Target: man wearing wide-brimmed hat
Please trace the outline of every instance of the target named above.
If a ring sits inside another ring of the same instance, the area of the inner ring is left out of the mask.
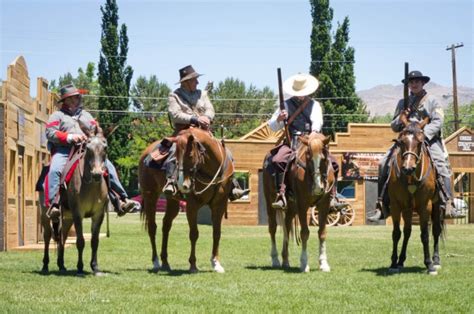
[[[319,83],[317,79],[309,74],[303,74],[299,73],[290,77],[283,83],[283,92],[291,97],[285,101],[285,110],[277,109],[267,124],[274,131],[278,131],[284,127],[284,121],[288,119],[288,128],[293,144],[297,144],[297,137],[302,134],[313,132],[321,132],[323,124],[323,119],[321,105],[315,100],[310,97],[319,87]],[[272,167],[276,188],[278,192],[276,201],[271,206],[276,209],[285,210],[287,206],[285,195],[286,192],[285,175],[290,156],[295,147],[290,147],[288,143],[284,142],[272,158]],[[334,188],[331,194],[331,206],[343,206],[336,200],[336,191]],[[333,157],[331,158],[337,182],[338,166]]]
[[[452,175],[447,157],[447,152],[442,141],[442,131],[444,116],[443,110],[439,103],[433,96],[428,94],[424,88],[425,84],[430,81],[430,77],[424,75],[419,71],[411,71],[408,75],[408,85],[410,92],[408,103],[408,108],[404,110],[404,99],[399,99],[391,125],[393,132],[399,132],[403,130],[404,125],[400,119],[401,112],[404,112],[409,121],[413,121],[420,122],[428,116],[430,122],[424,126],[423,132],[429,145],[429,149],[432,160],[436,168],[438,177],[437,180],[443,188],[440,194],[441,207],[443,208],[447,218],[461,218],[465,216],[457,211],[453,203],[453,198],[451,182],[451,175]],[[367,220],[374,222],[386,218],[390,214],[388,192],[384,187],[388,179],[388,175],[390,170],[388,162],[393,152],[395,145],[393,145],[382,159],[379,165],[378,194],[378,200],[376,206],[376,213]],[[406,83],[404,78],[401,83]]]
[[[58,219],[60,215],[59,204],[59,189],[60,181],[63,170],[66,165],[70,151],[75,144],[85,141],[87,137],[82,130],[79,123],[92,129],[99,126],[91,114],[82,108],[82,96],[79,90],[73,85],[69,84],[60,88],[60,98],[59,102],[60,108],[51,115],[46,126],[46,135],[48,142],[48,147],[52,155],[48,176],[44,188],[46,205],[50,207],[48,211],[49,217],[54,220]],[[120,182],[115,168],[111,162],[107,159],[105,164],[107,168],[112,190],[120,196],[120,200],[116,199],[113,193],[108,194],[115,198],[112,202],[117,211],[120,215],[139,207],[138,203],[129,199],[126,192]]]
[[[191,65],[179,69],[180,79],[178,83],[180,87],[170,94],[168,98],[168,109],[175,131],[175,135],[181,130],[191,126],[195,126],[208,130],[215,114],[214,108],[208,96],[207,90],[201,90],[196,88],[199,83],[198,79],[202,74],[197,73]],[[173,144],[169,151],[170,155],[167,159],[164,164],[167,176],[167,181],[163,189],[164,194],[174,195],[178,192],[177,183],[177,165],[175,155],[175,144]],[[229,196],[229,200],[236,200],[249,193],[248,189],[242,191],[236,179],[232,179],[233,187]],[[228,156],[231,156],[230,151],[228,151]]]

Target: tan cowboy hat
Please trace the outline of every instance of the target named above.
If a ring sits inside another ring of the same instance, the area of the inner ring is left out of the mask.
[[[60,88],[60,99],[57,103],[61,103],[67,98],[78,95],[81,95],[80,90],[78,90],[73,84],[69,84]]]
[[[291,96],[305,96],[309,95],[313,93],[318,89],[319,83],[317,79],[313,75],[307,74],[299,73],[288,78],[283,84],[283,91],[287,94]]]
[[[180,81],[175,84],[178,84],[190,79],[199,77],[203,75],[204,74],[201,74],[197,73],[191,65],[187,65],[189,66],[184,67],[179,70],[180,80]]]

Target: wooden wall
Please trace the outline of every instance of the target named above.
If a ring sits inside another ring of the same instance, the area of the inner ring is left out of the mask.
[[[30,97],[30,80],[26,63],[23,57],[19,55],[8,67],[6,80],[2,82],[2,90],[0,105],[3,111],[1,127],[4,139],[0,158],[4,159],[5,170],[0,172],[3,176],[4,185],[3,189],[4,195],[0,199],[3,210],[0,214],[4,220],[3,227],[3,243],[0,250],[6,250],[28,244],[37,243],[39,234],[39,220],[37,196],[35,190],[35,183],[41,169],[42,163],[46,161],[48,154],[46,147],[46,141],[42,139],[48,115],[55,100],[48,90],[48,82],[42,78],[37,78],[37,98]]]

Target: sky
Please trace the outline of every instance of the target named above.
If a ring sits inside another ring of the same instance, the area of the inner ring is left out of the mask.
[[[281,67],[284,78],[299,72],[308,72],[310,63],[311,8],[308,0],[211,0],[205,1],[161,0],[118,0],[120,22],[128,26],[129,50],[127,63],[134,68],[134,77],[156,75],[158,80],[173,88],[178,80],[178,69],[191,63],[198,73],[206,74],[200,80],[202,89],[209,80],[216,83],[232,76],[260,88],[267,86],[277,90],[277,68]],[[356,90],[365,90],[381,84],[399,85],[403,76],[404,62],[409,62],[411,70],[420,70],[434,82],[446,86],[452,86],[451,52],[445,49],[453,44],[463,43],[464,47],[456,49],[457,83],[462,86],[474,87],[473,60],[474,0],[330,0],[330,6],[334,9],[333,30],[348,15],[350,22],[350,46],[355,48],[355,60]],[[101,16],[100,7],[106,0],[0,0],[0,79],[5,79],[8,65],[20,54],[25,57],[32,86],[30,94],[34,97],[37,76],[55,80],[68,71],[75,75],[79,67],[85,68],[88,62],[98,63],[100,50]]]

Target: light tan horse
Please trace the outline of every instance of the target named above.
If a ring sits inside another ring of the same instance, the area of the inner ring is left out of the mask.
[[[92,218],[92,224],[91,231],[92,235],[91,242],[92,252],[90,265],[94,275],[101,275],[102,273],[99,269],[97,261],[97,255],[100,229],[108,206],[108,190],[106,181],[104,177],[107,142],[100,128],[94,128],[90,133],[88,128],[82,128],[88,139],[78,149],[82,150],[83,154],[74,172],[66,190],[61,190],[61,209],[62,213],[59,228],[56,232],[59,236],[58,247],[58,257],[57,261],[60,271],[65,272],[64,259],[64,247],[70,228],[74,224],[77,239],[76,244],[78,252],[77,273],[83,276],[83,250],[85,245],[82,222],[83,218]],[[45,243],[45,256],[43,260],[43,272],[48,271],[49,256],[46,256],[49,243],[49,239]],[[50,236],[49,220],[41,219],[45,230],[45,236]]]
[[[192,127],[181,131],[176,137],[169,139],[176,144],[176,155],[179,171],[178,182],[180,193],[186,197],[187,204],[186,213],[189,226],[189,238],[191,242],[191,251],[189,259],[190,265],[189,271],[193,273],[198,271],[195,252],[199,233],[197,225],[197,217],[198,209],[207,204],[211,210],[213,230],[213,246],[211,256],[211,265],[214,271],[222,273],[224,269],[219,260],[219,245],[221,234],[221,225],[222,219],[227,210],[227,201],[231,186],[230,178],[233,173],[233,167],[222,144],[207,131]],[[156,237],[155,206],[156,201],[160,194],[165,183],[165,172],[155,169],[144,166],[144,159],[159,142],[155,142],[148,147],[142,155],[139,165],[139,180],[142,192],[145,223],[151,241],[153,270],[157,271],[160,269],[170,271],[170,266],[168,260],[168,239],[173,220],[179,212],[178,199],[168,198],[167,207],[163,220],[161,256],[162,266],[157,255],[155,237]]]
[[[329,212],[330,196],[331,189],[335,183],[335,178],[327,148],[330,138],[318,133],[312,133],[308,136],[300,137],[300,143],[297,149],[296,158],[292,163],[287,173],[287,193],[288,207],[286,212],[283,216],[283,229],[284,235],[282,251],[282,266],[286,268],[290,266],[289,262],[288,249],[289,236],[293,219],[297,216],[301,229],[300,233],[302,248],[300,259],[300,271],[305,272],[310,272],[307,253],[307,242],[309,238],[308,218],[307,211],[312,206],[316,206],[319,211],[319,269],[325,272],[330,272],[330,267],[327,261],[326,246],[326,228],[327,216]],[[277,210],[273,209],[271,205],[276,196],[276,192],[272,176],[268,171],[264,171],[264,187],[269,223],[269,231],[271,239],[271,255],[273,267],[280,267],[275,236],[277,228]]]
[[[391,159],[391,168],[388,186],[388,191],[390,198],[390,208],[393,220],[393,230],[392,234],[393,248],[389,272],[399,272],[403,268],[406,257],[407,246],[412,230],[412,221],[413,211],[417,212],[420,218],[421,239],[423,246],[424,262],[429,274],[435,275],[440,267],[439,246],[439,238],[443,229],[443,222],[438,199],[438,194],[436,186],[436,170],[430,160],[428,148],[424,142],[425,138],[422,130],[428,120],[418,123],[414,122],[410,123],[404,117],[400,118],[406,127],[400,134],[396,142],[396,147]],[[431,218],[434,243],[434,251],[433,258],[430,257],[429,240],[429,224]],[[400,255],[398,255],[398,243],[401,237],[400,222],[402,216],[404,221],[404,226],[403,230],[404,236]],[[431,201],[432,206],[428,206]]]

